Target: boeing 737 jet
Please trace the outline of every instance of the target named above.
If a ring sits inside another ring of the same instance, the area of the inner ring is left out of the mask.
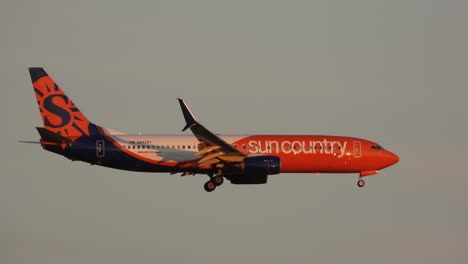
[[[215,134],[203,126],[194,116],[182,99],[178,99],[185,121],[185,126],[182,131],[190,129],[193,134],[167,135],[140,135],[120,133],[92,123],[76,106],[42,68],[29,68],[30,75],[43,123],[43,127],[37,127],[40,137],[39,142],[44,149],[66,157],[72,160],[123,170],[145,172],[161,172],[174,174],[179,173],[183,176],[199,174],[206,175],[210,178],[203,186],[206,191],[211,192],[228,180],[233,184],[266,184],[269,176],[282,173],[353,173],[358,175],[358,186],[362,188],[365,184],[361,177],[376,175],[380,170],[399,162],[398,156],[383,148],[379,144],[363,139],[351,137],[320,135],[234,135],[226,136]]]

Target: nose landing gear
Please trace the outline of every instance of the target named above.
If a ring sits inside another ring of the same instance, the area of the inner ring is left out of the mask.
[[[359,177],[359,179],[357,183],[357,186],[361,188],[365,186],[365,183],[363,179],[362,181],[362,177]]]

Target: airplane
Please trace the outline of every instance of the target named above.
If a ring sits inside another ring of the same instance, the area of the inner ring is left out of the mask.
[[[208,176],[209,180],[204,184],[205,191],[212,192],[227,179],[234,185],[266,184],[269,176],[284,173],[351,173],[358,174],[357,186],[362,187],[366,184],[362,178],[377,174],[380,170],[399,162],[399,157],[376,143],[368,140],[352,137],[321,135],[218,135],[205,128],[191,112],[184,100],[178,99],[185,122],[182,132],[190,129],[193,134],[157,135],[125,134],[91,123],[42,67],[31,67],[29,72],[44,126],[36,128],[40,136],[40,143],[43,149],[63,156],[73,161],[80,161],[121,170],[144,172],[158,172],[174,174],[179,173],[183,176],[199,174]],[[22,141],[28,143],[32,141]]]

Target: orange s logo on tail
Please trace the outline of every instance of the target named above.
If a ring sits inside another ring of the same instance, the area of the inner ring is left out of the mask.
[[[69,139],[75,139],[83,135],[89,136],[89,128],[90,122],[78,109],[74,104],[64,93],[59,87],[42,68],[29,68],[31,78],[36,96],[44,127]]]

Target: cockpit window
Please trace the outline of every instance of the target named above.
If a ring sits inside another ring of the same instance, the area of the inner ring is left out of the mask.
[[[383,150],[383,147],[378,145],[374,145],[370,147],[373,149],[378,150]]]

